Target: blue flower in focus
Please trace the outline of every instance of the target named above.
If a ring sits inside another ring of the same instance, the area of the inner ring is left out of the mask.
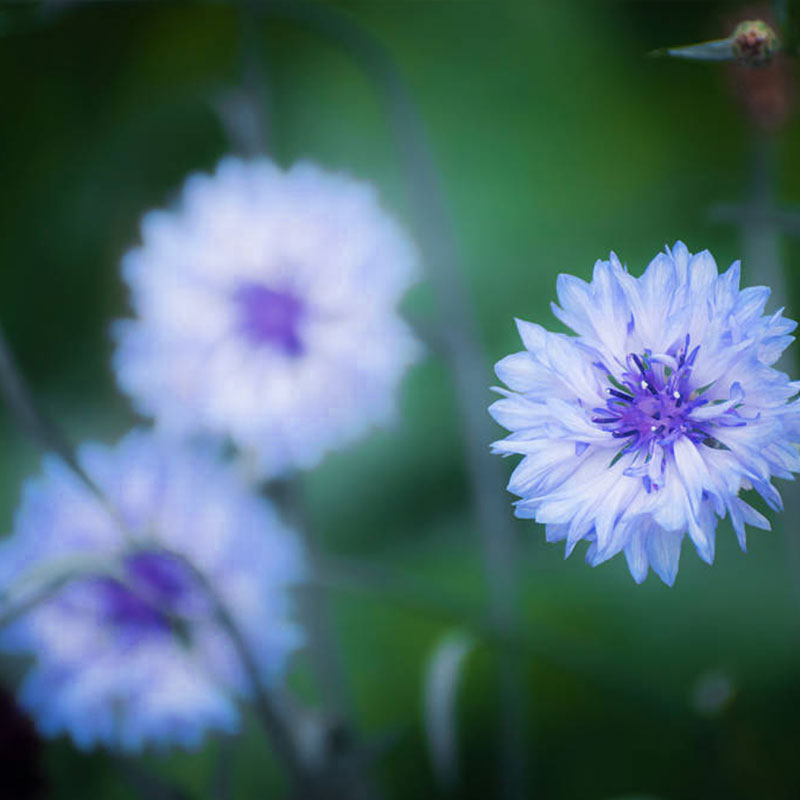
[[[302,578],[303,564],[297,539],[281,524],[269,504],[248,492],[234,474],[205,453],[170,448],[151,435],[135,431],[113,449],[93,444],[78,451],[80,464],[109,500],[107,506],[57,459],[45,460],[43,476],[27,484],[11,537],[0,545],[0,591],[6,591],[24,576],[43,577],[73,563],[95,563],[106,567],[81,574],[12,625],[0,640],[4,650],[31,654],[35,660],[21,688],[20,699],[45,735],[69,734],[81,749],[101,744],[129,751],[172,745],[198,747],[206,730],[235,731],[240,723],[236,699],[246,698],[251,688],[227,632],[219,625],[212,601],[197,571],[210,583],[241,631],[264,681],[275,681],[285,670],[288,658],[301,642],[299,632],[291,620],[288,587]]]
[[[421,349],[395,308],[417,274],[416,252],[401,228],[380,207],[374,188],[344,175],[327,172],[307,162],[285,171],[266,159],[247,161],[226,157],[213,175],[192,175],[186,182],[175,210],[149,212],[142,221],[142,244],[125,255],[122,272],[131,292],[135,318],[117,323],[115,365],[118,382],[142,413],[153,417],[159,430],[182,438],[202,434],[229,439],[247,455],[257,477],[267,478],[291,469],[314,467],[328,451],[344,446],[394,417],[398,383]]]
[[[670,586],[676,578],[682,540],[687,532],[703,561],[713,562],[717,519],[729,515],[743,550],[746,524],[769,530],[768,520],[738,495],[752,488],[775,510],[782,506],[771,477],[791,478],[800,468],[800,405],[793,398],[800,386],[772,366],[793,338],[789,334],[797,324],[778,313],[763,315],[770,289],[763,287],[739,288],[739,262],[720,275],[709,252],[692,255],[681,242],[655,257],[641,278],[632,277],[614,255],[596,264],[591,284],[564,273],[558,277],[556,316],[578,335],[554,334],[535,324],[517,320],[525,350],[506,357],[495,366],[498,377],[509,387],[489,411],[511,434],[493,445],[495,453],[523,455],[507,488],[521,498],[516,504],[516,515],[546,524],[547,541],[566,540],[567,556],[582,538],[590,543],[586,558],[593,567],[624,550],[634,580],[643,582],[650,567]]]

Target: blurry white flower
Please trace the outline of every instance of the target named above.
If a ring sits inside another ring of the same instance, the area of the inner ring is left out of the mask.
[[[270,681],[282,673],[301,636],[289,618],[290,604],[287,588],[302,577],[302,558],[296,538],[284,528],[266,502],[248,492],[231,471],[203,454],[170,447],[149,434],[132,433],[114,449],[94,445],[81,448],[78,460],[125,521],[123,526],[102,501],[57,459],[45,460],[43,477],[27,484],[11,538],[0,545],[0,592],[24,577],[83,557],[116,569],[73,580],[12,625],[2,636],[3,649],[31,654],[36,659],[21,688],[20,699],[45,735],[69,734],[80,748],[103,744],[133,752],[147,745],[197,747],[207,729],[233,731],[240,725],[235,699],[247,696],[251,688],[227,632],[219,624],[212,601],[195,569],[209,582],[242,633],[263,680]]]
[[[229,437],[240,449],[249,452],[262,476],[316,465],[327,450],[347,444],[393,415],[399,380],[418,354],[419,347],[395,307],[415,276],[416,258],[413,247],[398,226],[381,210],[372,187],[304,162],[285,172],[267,160],[245,161],[229,158],[222,161],[213,176],[195,175],[187,180],[177,210],[147,213],[142,222],[142,245],[125,256],[122,270],[131,290],[136,319],[118,323],[115,363],[118,381],[142,413],[153,416],[161,430],[180,435],[203,433]]]

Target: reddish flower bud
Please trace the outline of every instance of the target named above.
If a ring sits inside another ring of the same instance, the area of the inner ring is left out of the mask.
[[[738,24],[732,35],[732,49],[734,58],[740,63],[752,66],[759,66],[768,63],[780,48],[780,41],[774,30],[764,20],[745,20]]]

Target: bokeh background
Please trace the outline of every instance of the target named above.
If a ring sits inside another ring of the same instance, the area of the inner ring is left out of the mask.
[[[736,2],[538,0],[534,2],[360,0],[335,4],[387,47],[410,84],[431,138],[487,357],[485,405],[490,404],[491,363],[519,348],[513,316],[555,327],[549,308],[559,271],[588,277],[595,260],[614,250],[636,275],[660,248],[682,238],[693,251],[708,248],[725,267],[746,249],[741,225],[714,217],[713,207],[751,200],[754,128],[731,89],[733,67],[647,58],[650,49],[725,35],[746,12]],[[43,406],[76,439],[115,440],[136,421],[111,377],[109,324],[128,310],[117,267],[122,253],[136,242],[141,213],[166,203],[191,171],[208,170],[232,147],[215,109],[216,97],[242,82],[243,40],[258,50],[269,111],[266,148],[284,166],[304,157],[378,184],[386,207],[411,226],[413,199],[373,82],[342,47],[292,21],[265,14],[255,26],[234,4],[158,2],[0,3],[0,321]],[[727,523],[721,524],[715,565],[704,565],[686,541],[676,586],[669,590],[654,576],[635,586],[621,556],[594,570],[545,542],[541,527],[517,521],[522,599],[519,649],[525,669],[529,797],[556,800],[797,798],[800,794],[800,573],[792,546],[799,517],[790,513],[774,520],[773,533],[754,532],[743,556]],[[434,780],[423,733],[422,685],[430,653],[448,632],[468,629],[485,607],[485,584],[450,379],[435,352],[405,380],[402,422],[329,459],[306,480],[311,523],[342,569],[330,598],[359,732],[381,750],[376,773],[391,800],[445,796]],[[495,648],[477,631],[477,645],[466,662],[458,701],[459,799],[496,797],[498,756]],[[219,779],[219,752],[229,753],[233,798],[279,797],[282,781],[259,730],[250,723],[234,745],[211,740],[201,753],[146,757],[147,766],[206,799]],[[44,766],[54,799],[139,797],[112,756],[79,754],[66,740],[44,744]],[[4,412],[0,422],[0,529],[9,531],[22,480],[39,468],[37,449]],[[800,205],[800,129],[791,114],[773,137],[775,201]],[[789,317],[800,316],[800,248],[788,233],[779,239]],[[423,283],[409,295],[405,308],[414,321],[431,318],[431,290]],[[746,284],[763,282],[758,263],[743,263]],[[305,662],[292,675],[298,693],[308,692]],[[5,684],[12,687],[20,665],[2,662]]]

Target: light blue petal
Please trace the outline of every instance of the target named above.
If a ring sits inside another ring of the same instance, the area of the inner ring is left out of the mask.
[[[648,531],[647,535],[646,548],[650,565],[663,582],[669,586],[673,586],[677,575],[680,557],[681,545],[684,533],[668,532],[661,529],[653,528]]]

